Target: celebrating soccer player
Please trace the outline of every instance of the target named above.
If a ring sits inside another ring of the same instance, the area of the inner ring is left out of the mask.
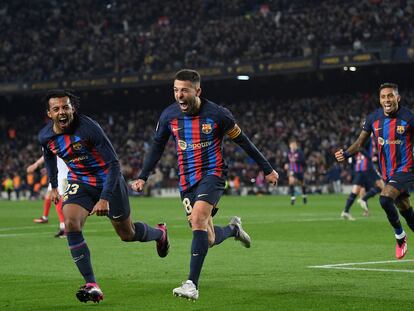
[[[219,244],[228,238],[233,236],[246,247],[250,247],[250,236],[242,229],[240,217],[234,216],[226,227],[213,226],[212,216],[217,212],[217,204],[224,190],[227,167],[223,159],[222,148],[222,140],[226,134],[246,151],[248,155],[256,161],[265,173],[266,181],[276,186],[278,179],[278,175],[267,160],[241,130],[230,111],[206,99],[201,98],[200,76],[197,71],[185,69],[176,73],[174,80],[174,94],[176,102],[166,108],[160,117],[149,156],[145,158],[144,166],[137,180],[132,183],[132,188],[136,191],[141,191],[150,173],[160,159],[170,135],[174,137],[178,159],[179,190],[193,231],[191,250],[190,270],[188,278],[180,287],[173,289],[173,295],[196,300],[199,296],[198,282],[204,260],[209,247]]]
[[[83,302],[91,301],[98,302],[103,299],[103,294],[96,281],[92,267],[89,249],[83,237],[82,230],[87,217],[94,214],[109,217],[116,232],[123,241],[157,241],[157,251],[160,257],[166,257],[169,246],[166,224],[158,224],[156,229],[144,223],[138,222],[133,223],[131,219],[127,185],[120,171],[120,163],[111,143],[97,122],[88,117],[77,112],[79,102],[77,97],[65,90],[52,90],[45,96],[48,117],[52,120],[39,132],[39,140],[43,148],[44,158],[52,188],[51,198],[56,204],[59,200],[56,157],[62,158],[68,167],[68,186],[63,196],[63,210],[69,248],[74,261],[86,282],[78,291],[76,295],[79,300]]]
[[[363,128],[357,140],[345,151],[342,149],[335,153],[336,159],[341,162],[359,151],[365,144],[369,138],[371,133],[374,135],[377,147],[378,161],[382,177],[386,184],[380,195],[380,203],[385,212],[390,223],[394,230],[396,239],[396,256],[399,260],[404,257],[407,251],[407,238],[400,222],[399,216],[395,205],[397,206],[400,213],[405,219],[410,229],[414,231],[414,214],[410,203],[408,190],[414,182],[414,175],[413,171],[414,165],[413,158],[414,114],[408,109],[400,105],[401,96],[400,96],[397,85],[392,83],[383,83],[379,89],[379,99],[382,107],[369,114],[364,123]]]
[[[305,158],[303,152],[298,147],[296,140],[292,139],[289,144],[289,151],[287,157],[288,163],[286,163],[285,168],[288,172],[289,192],[291,196],[291,205],[294,205],[296,200],[295,191],[295,185],[300,185],[301,186],[303,202],[305,205],[307,202],[307,197],[306,188],[304,180]]]

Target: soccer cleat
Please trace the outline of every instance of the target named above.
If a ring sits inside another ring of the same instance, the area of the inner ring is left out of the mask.
[[[42,216],[42,217],[34,219],[33,222],[36,223],[42,224],[44,223],[48,223],[48,218]]]
[[[196,287],[194,283],[190,280],[186,280],[188,281],[183,282],[181,286],[173,289],[173,295],[176,296],[189,299],[192,300],[197,300],[199,296],[199,292]]]
[[[365,200],[359,199],[358,198],[358,202],[364,211],[363,212],[363,216],[367,216],[369,215],[369,211],[367,202]]]
[[[65,230],[61,229],[59,229],[59,231],[53,236],[56,238],[66,238],[67,236]]]
[[[77,293],[76,292],[76,296],[80,302],[82,302],[86,303],[87,301],[91,301],[95,303],[99,303],[104,298],[103,293],[99,287],[98,284],[94,283],[86,283],[85,285],[81,286]]]
[[[230,221],[229,224],[235,226],[236,230],[235,240],[237,240],[241,242],[244,247],[249,248],[250,248],[251,244],[251,239],[249,235],[244,231],[242,227],[241,218],[237,216],[233,216]]]
[[[401,239],[397,239],[396,248],[396,258],[398,259],[402,259],[405,255],[407,252],[407,236],[405,236],[405,237]]]
[[[343,219],[352,221],[356,220],[350,213],[346,212],[343,211],[341,214],[341,216]]]
[[[293,196],[291,198],[291,205],[294,205],[296,200],[296,198],[297,197]]]
[[[307,202],[307,196],[303,196],[303,204],[305,204],[306,206]]]
[[[163,258],[167,256],[168,254],[170,245],[168,237],[167,228],[166,224],[164,223],[160,223],[155,226],[163,232],[162,236],[160,240],[156,242],[156,246],[158,255]]]

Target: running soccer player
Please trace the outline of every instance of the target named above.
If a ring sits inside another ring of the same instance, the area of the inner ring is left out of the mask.
[[[48,117],[51,119],[39,133],[39,140],[43,148],[43,155],[52,187],[51,200],[57,203],[60,197],[58,190],[56,156],[60,157],[66,164],[69,170],[67,177],[68,185],[63,197],[63,210],[69,248],[73,259],[86,283],[76,293],[77,298],[82,302],[92,301],[97,303],[103,299],[103,294],[96,281],[91,262],[89,249],[83,237],[82,229],[89,215],[105,216],[109,217],[114,228],[121,240],[126,242],[139,241],[156,241],[158,256],[165,257],[168,253],[169,245],[166,225],[162,223],[153,228],[142,222],[133,223],[130,214],[127,185],[120,171],[120,165],[116,154],[110,141],[97,122],[88,117],[77,112],[79,102],[78,97],[65,90],[53,90],[48,92],[45,98]]]
[[[371,171],[372,165],[371,158],[369,154],[370,144],[369,144],[354,156],[355,162],[354,169],[354,173],[353,186],[350,194],[346,202],[345,207],[341,214],[341,217],[346,220],[356,220],[350,213],[350,209],[358,195],[365,193],[366,189],[370,189],[371,185]],[[368,216],[368,210],[367,207],[364,211],[364,215]]]
[[[201,98],[200,76],[197,71],[185,69],[176,73],[174,80],[174,95],[176,102],[167,107],[161,114],[149,156],[145,160],[143,168],[137,180],[132,183],[133,190],[142,191],[145,182],[159,160],[163,152],[170,135],[174,137],[178,159],[179,188],[193,234],[191,249],[190,270],[188,278],[181,286],[173,289],[173,295],[195,300],[199,298],[198,283],[200,274],[209,247],[219,244],[228,238],[233,236],[246,247],[250,247],[251,240],[248,234],[243,230],[240,218],[236,216],[231,219],[229,224],[225,227],[214,226],[212,218],[217,211],[217,205],[224,190],[227,167],[224,161],[222,151],[222,140],[226,134],[244,149],[250,157],[254,159],[264,171],[266,180],[271,184],[276,185],[278,180],[278,174],[237,125],[233,116],[230,111],[206,99]]]
[[[66,165],[63,160],[57,157],[58,177],[58,191],[60,196],[62,196],[67,186],[67,177],[68,169]],[[44,201],[43,212],[42,216],[33,220],[36,223],[42,224],[48,222],[48,218],[51,205],[51,195],[52,187],[50,183],[49,184],[48,189],[45,195]],[[62,210],[62,199],[60,198],[59,202],[55,206],[56,210],[59,220],[59,229],[55,237],[60,238],[66,237],[64,220],[64,216]],[[32,173],[42,165],[44,164],[44,157],[42,156],[35,162],[26,168],[28,174]]]
[[[401,224],[397,210],[395,206],[396,204],[400,213],[405,219],[410,229],[414,231],[414,213],[410,203],[408,190],[414,182],[414,175],[413,171],[414,165],[413,157],[414,115],[409,109],[400,105],[401,96],[400,96],[397,85],[393,83],[383,83],[379,89],[379,99],[382,107],[368,115],[358,138],[346,151],[342,149],[335,153],[336,159],[341,162],[359,151],[369,139],[371,133],[373,133],[375,138],[378,156],[378,160],[382,177],[386,184],[380,195],[380,203],[385,212],[390,223],[394,230],[396,239],[396,257],[401,260],[405,255],[407,251],[407,236]]]
[[[288,172],[288,176],[289,192],[291,196],[291,205],[294,205],[296,200],[295,191],[295,186],[300,185],[302,190],[302,196],[304,205],[307,203],[307,199],[306,188],[304,180],[304,169],[306,164],[305,159],[303,152],[298,147],[297,140],[291,140],[289,144],[289,151],[287,157],[288,163],[286,163],[285,168]]]
[[[369,171],[369,174],[371,182],[371,187],[362,197],[358,201],[364,211],[364,216],[369,216],[368,200],[373,197],[377,194],[381,192],[385,185],[377,168],[378,162],[377,151],[375,147],[375,140],[373,134],[371,134],[370,142],[369,155],[372,161],[372,167]]]

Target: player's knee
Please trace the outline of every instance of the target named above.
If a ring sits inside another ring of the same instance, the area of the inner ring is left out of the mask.
[[[395,203],[397,207],[400,211],[402,211],[406,210],[410,208],[410,203],[408,198],[397,198],[395,201]]]
[[[129,242],[134,241],[134,237],[135,236],[131,235],[118,234],[121,240],[121,241],[125,242]]]
[[[66,230],[74,232],[75,231],[81,231],[82,229],[81,221],[77,220],[79,219],[71,218],[65,218],[64,223],[65,221],[65,226]]]
[[[194,214],[193,212],[192,216],[191,221],[192,228],[197,230],[199,229],[206,230],[208,226],[208,218],[210,217],[203,214]]]

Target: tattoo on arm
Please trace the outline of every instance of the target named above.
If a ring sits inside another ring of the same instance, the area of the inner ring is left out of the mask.
[[[368,140],[370,136],[370,134],[366,131],[362,130],[362,131],[357,139],[346,151],[349,155],[353,155],[359,151],[365,144]]]

